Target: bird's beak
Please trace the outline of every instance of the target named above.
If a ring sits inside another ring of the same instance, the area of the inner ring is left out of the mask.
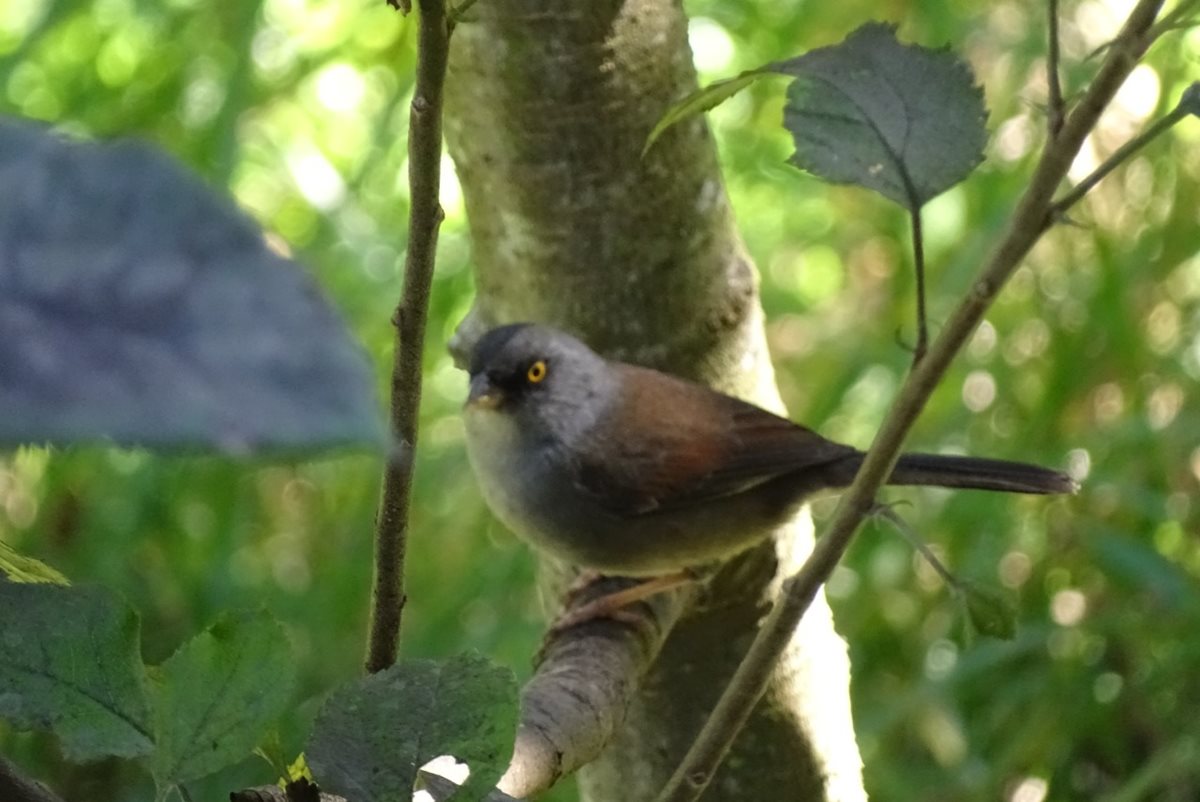
[[[477,407],[487,409],[494,409],[502,403],[504,397],[501,388],[494,385],[486,372],[480,372],[471,377],[468,398],[466,403],[467,407]]]

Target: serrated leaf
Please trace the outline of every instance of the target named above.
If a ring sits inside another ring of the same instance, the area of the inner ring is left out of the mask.
[[[63,574],[52,567],[34,558],[21,554],[4,542],[0,540],[0,572],[7,576],[10,580],[20,583],[44,583],[60,585],[70,585],[69,581]]]
[[[986,112],[983,97],[968,66],[951,52],[898,43],[894,26],[868,22],[841,42],[771,66],[767,69],[796,77],[789,87],[783,122],[793,136],[796,150],[790,162],[832,183],[851,183],[874,190],[912,211],[967,176],[981,160],[986,139]]]
[[[321,709],[305,752],[309,767],[322,788],[358,802],[410,802],[418,769],[431,759],[448,754],[469,765],[470,776],[455,799],[473,802],[484,798],[504,771],[511,754],[517,719],[516,685],[512,672],[476,655],[461,655],[445,661],[409,660],[337,690]]]
[[[762,70],[748,70],[732,78],[719,80],[693,92],[670,106],[655,125],[646,140],[641,154],[643,158],[660,136],[669,128],[713,108],[739,92],[767,73]]]
[[[307,449],[346,444],[384,443],[368,360],[298,265],[270,250],[256,224],[168,157],[147,145],[128,140],[104,144],[69,142],[33,125],[0,118],[0,268],[0,447],[24,443],[106,442],[164,448],[206,448],[241,454],[261,449]]]
[[[146,676],[140,655],[139,622],[136,613],[124,602],[102,588],[82,586],[66,587],[50,584],[21,584],[0,581],[0,715],[20,727],[52,729],[60,739],[65,757],[78,763],[110,755],[128,757],[146,754],[153,748]]]
[[[157,672],[158,687],[154,696],[155,733],[158,746],[151,762],[156,782],[163,788],[212,773],[248,755],[291,700],[295,676],[294,660],[285,632],[268,613],[229,613],[178,650]]]
[[[1015,598],[1011,594],[998,588],[990,587],[973,582],[962,581],[959,586],[968,619],[975,631],[984,636],[1005,640],[1010,640],[1015,636],[1017,615]]]

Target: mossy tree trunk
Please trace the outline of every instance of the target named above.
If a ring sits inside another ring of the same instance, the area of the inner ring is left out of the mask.
[[[471,20],[454,33],[447,89],[447,139],[464,192],[473,240],[479,295],[467,329],[520,320],[544,321],[575,332],[604,353],[702,380],[777,410],[780,406],[765,341],[755,273],[737,233],[710,134],[702,120],[677,126],[643,160],[641,151],[645,136],[670,102],[696,86],[682,8],[664,0],[591,0],[575,3],[489,0],[473,5]],[[771,543],[728,566],[699,607],[684,616],[643,678],[621,726],[600,758],[580,772],[584,796],[593,802],[651,800],[673,770],[745,651],[783,573],[793,569],[811,548],[811,526],[804,517]],[[849,665],[823,599],[809,612],[768,694],[704,799],[858,800],[865,797],[848,701]]]

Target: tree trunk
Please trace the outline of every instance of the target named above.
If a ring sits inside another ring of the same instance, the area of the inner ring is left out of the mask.
[[[701,119],[676,126],[642,159],[644,138],[671,101],[696,87],[683,10],[664,0],[591,0],[574,3],[490,0],[472,6],[472,19],[455,30],[447,90],[447,139],[465,195],[477,268],[478,298],[464,329],[465,339],[496,323],[535,319],[575,332],[603,353],[698,379],[773,408],[781,407],[765,342],[756,278],[736,231],[708,129]],[[580,772],[585,798],[594,802],[653,799],[686,750],[744,652],[782,574],[796,568],[812,546],[811,524],[805,516],[770,543],[733,562],[675,627],[627,705],[600,723],[593,744],[609,743],[602,755]],[[844,644],[834,632],[828,607],[821,598],[806,617],[767,695],[703,799],[857,800],[865,798],[848,701],[849,668]],[[591,758],[547,748],[558,772]],[[528,718],[541,690],[526,691],[523,732],[534,728]],[[533,781],[518,792],[530,793],[540,786]]]

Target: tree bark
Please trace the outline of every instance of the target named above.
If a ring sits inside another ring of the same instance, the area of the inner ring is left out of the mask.
[[[678,4],[659,0],[592,0],[576,3],[490,0],[472,6],[473,21],[459,26],[454,33],[447,89],[447,139],[464,192],[474,245],[479,298],[459,335],[466,342],[493,324],[532,319],[573,331],[605,354],[696,378],[771,408],[781,408],[765,343],[756,277],[737,233],[708,129],[702,119],[676,126],[642,159],[644,137],[671,101],[696,87],[684,16]],[[784,573],[794,569],[812,548],[812,529],[805,515],[772,542],[733,561],[683,615],[648,668],[661,639],[613,638],[604,648],[627,653],[608,662],[630,673],[625,685],[586,700],[594,737],[577,753],[536,720],[536,710],[565,690],[545,677],[576,676],[557,669],[581,651],[553,648],[525,695],[516,766],[534,730],[554,777],[608,747],[580,773],[584,797],[595,802],[651,799],[665,783],[741,658]],[[709,790],[705,800],[775,799],[854,800],[865,799],[848,700],[849,667],[844,644],[834,632],[828,606],[820,599],[802,623],[767,695]],[[524,796],[545,784],[542,780],[515,781],[504,790]],[[669,627],[674,613],[657,619]]]

